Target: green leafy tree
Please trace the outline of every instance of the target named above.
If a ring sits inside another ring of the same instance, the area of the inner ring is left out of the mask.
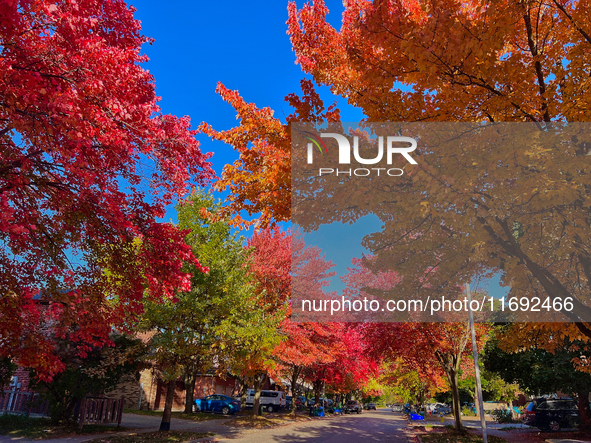
[[[268,374],[275,371],[277,365],[273,351],[285,338],[277,333],[281,321],[285,316],[285,309],[269,313],[259,309],[253,309],[250,316],[250,326],[242,330],[239,342],[232,353],[230,358],[231,372],[243,380],[243,404],[245,404],[246,391],[248,384],[252,383],[255,391],[253,407],[254,414],[261,415],[260,402],[260,395],[263,384]]]
[[[518,393],[522,391],[518,383],[505,381],[498,373],[485,369],[482,361],[482,357],[479,357],[479,364],[481,375],[481,381],[483,401],[505,402],[510,407],[512,401],[516,399]],[[476,379],[474,373],[468,376],[461,378],[459,383],[460,395],[468,398],[461,401],[473,401],[476,405],[476,413],[479,414],[478,397],[476,390]]]
[[[203,272],[192,263],[186,263],[186,269],[191,275],[191,291],[176,294],[175,298],[162,303],[148,303],[141,325],[142,329],[153,333],[151,343],[154,350],[154,362],[161,370],[161,377],[169,383],[169,392],[174,391],[174,382],[180,375],[184,377],[186,389],[185,412],[192,413],[195,380],[198,374],[212,370],[222,375],[233,367],[236,356],[245,354],[257,343],[264,342],[271,331],[265,330],[257,335],[258,327],[265,322],[258,318],[260,309],[251,278],[248,273],[249,251],[243,247],[244,240],[233,233],[228,223],[215,217],[221,206],[207,193],[195,192],[184,202],[177,206],[179,225],[186,233],[185,242],[190,245],[194,256],[207,268],[207,273]],[[162,430],[170,430],[170,414],[173,398],[172,394],[167,397],[164,410]]]
[[[527,392],[534,395],[554,393],[558,391],[571,395],[579,399],[579,411],[581,415],[581,427],[589,428],[589,417],[591,417],[588,398],[591,391],[591,374],[578,371],[572,360],[581,356],[579,352],[575,351],[577,343],[565,343],[564,347],[551,352],[542,348],[531,348],[511,353],[503,350],[497,346],[498,340],[490,340],[486,347],[483,362],[487,371],[496,372],[504,380],[510,383],[516,383]]]

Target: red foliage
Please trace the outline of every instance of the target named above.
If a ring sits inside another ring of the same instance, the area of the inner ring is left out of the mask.
[[[0,251],[0,317],[1,355],[13,357],[21,364],[37,368],[47,379],[62,367],[58,357],[53,355],[50,334],[41,330],[44,316],[58,336],[67,333],[84,346],[106,344],[110,323],[120,324],[141,309],[141,300],[146,289],[153,298],[170,297],[176,289],[186,289],[190,281],[180,268],[184,260],[195,260],[184,242],[184,234],[170,224],[158,223],[166,205],[184,193],[190,178],[204,185],[213,175],[208,159],[201,151],[188,117],[179,118],[160,114],[152,75],[139,65],[148,59],[139,53],[141,45],[151,40],[141,35],[140,22],[133,18],[134,9],[119,0],[0,1],[0,212],[0,238],[5,247]],[[48,307],[42,315],[39,302],[31,300],[38,290]]]
[[[286,302],[290,294],[291,286],[291,233],[283,232],[277,227],[259,230],[254,233],[248,241],[248,247],[254,249],[251,257],[250,272],[256,280],[259,290],[265,294],[264,300],[271,310],[275,310]]]
[[[334,361],[325,364],[317,363],[307,368],[305,372],[305,378],[315,384],[322,381],[326,386],[328,391],[340,393],[345,393],[361,389],[365,383],[379,374],[379,358],[375,358],[370,351],[370,343],[363,332],[365,324],[330,323],[330,327],[335,348],[339,351],[334,353]]]

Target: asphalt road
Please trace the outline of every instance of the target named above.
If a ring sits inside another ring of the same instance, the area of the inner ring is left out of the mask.
[[[258,443],[262,442],[285,443],[304,443],[321,442],[325,443],[388,442],[412,443],[406,420],[398,413],[394,413],[389,409],[379,409],[375,411],[365,411],[361,414],[344,415],[326,420],[314,420],[277,428],[264,430],[249,430],[229,438],[222,438],[218,436],[219,440],[226,443]]]
[[[172,419],[172,430],[179,430],[201,432],[214,432],[218,441],[228,443],[305,443],[320,442],[324,443],[389,442],[412,443],[412,431],[408,428],[406,419],[399,413],[393,413],[388,409],[380,409],[376,411],[365,411],[361,414],[354,414],[294,423],[272,429],[246,429],[224,425],[232,423],[230,419],[211,420],[200,422]],[[138,429],[143,432],[159,430],[160,417],[123,414],[122,426],[131,429]],[[99,437],[99,435],[83,435],[57,439],[45,440],[49,443],[79,443]],[[0,435],[0,443],[34,443],[33,441],[20,438]],[[141,434],[139,434],[136,441],[142,443]]]

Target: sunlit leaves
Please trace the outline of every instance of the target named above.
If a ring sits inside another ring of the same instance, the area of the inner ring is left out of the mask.
[[[155,221],[164,215],[164,207],[186,191],[189,180],[204,185],[213,174],[206,156],[202,153],[188,117],[179,118],[161,113],[155,93],[154,78],[140,64],[148,59],[140,53],[142,44],[152,41],[141,35],[140,23],[133,16],[134,9],[119,0],[3,2],[0,7],[0,239],[3,245],[0,255],[0,335],[2,339],[0,354],[16,358],[21,364],[33,366],[48,377],[63,366],[51,351],[50,335],[41,331],[42,325],[52,324],[58,337],[73,326],[80,344],[99,345],[108,343],[109,324],[123,325],[141,310],[141,300],[147,288],[153,299],[171,298],[176,289],[188,289],[188,275],[180,268],[185,260],[195,260],[183,240],[184,234],[172,225]],[[29,340],[39,345],[40,353],[27,344]]]

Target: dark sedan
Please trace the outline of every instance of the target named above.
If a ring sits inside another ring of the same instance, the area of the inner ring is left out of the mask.
[[[233,398],[225,395],[215,394],[194,401],[196,411],[205,412],[220,413],[226,415],[234,414],[236,412],[240,411],[240,402]]]
[[[562,428],[570,428],[577,427],[580,423],[580,417],[577,403],[570,399],[555,399],[537,398],[528,403],[524,411],[523,417],[525,424],[536,427],[542,430],[558,431]]]

